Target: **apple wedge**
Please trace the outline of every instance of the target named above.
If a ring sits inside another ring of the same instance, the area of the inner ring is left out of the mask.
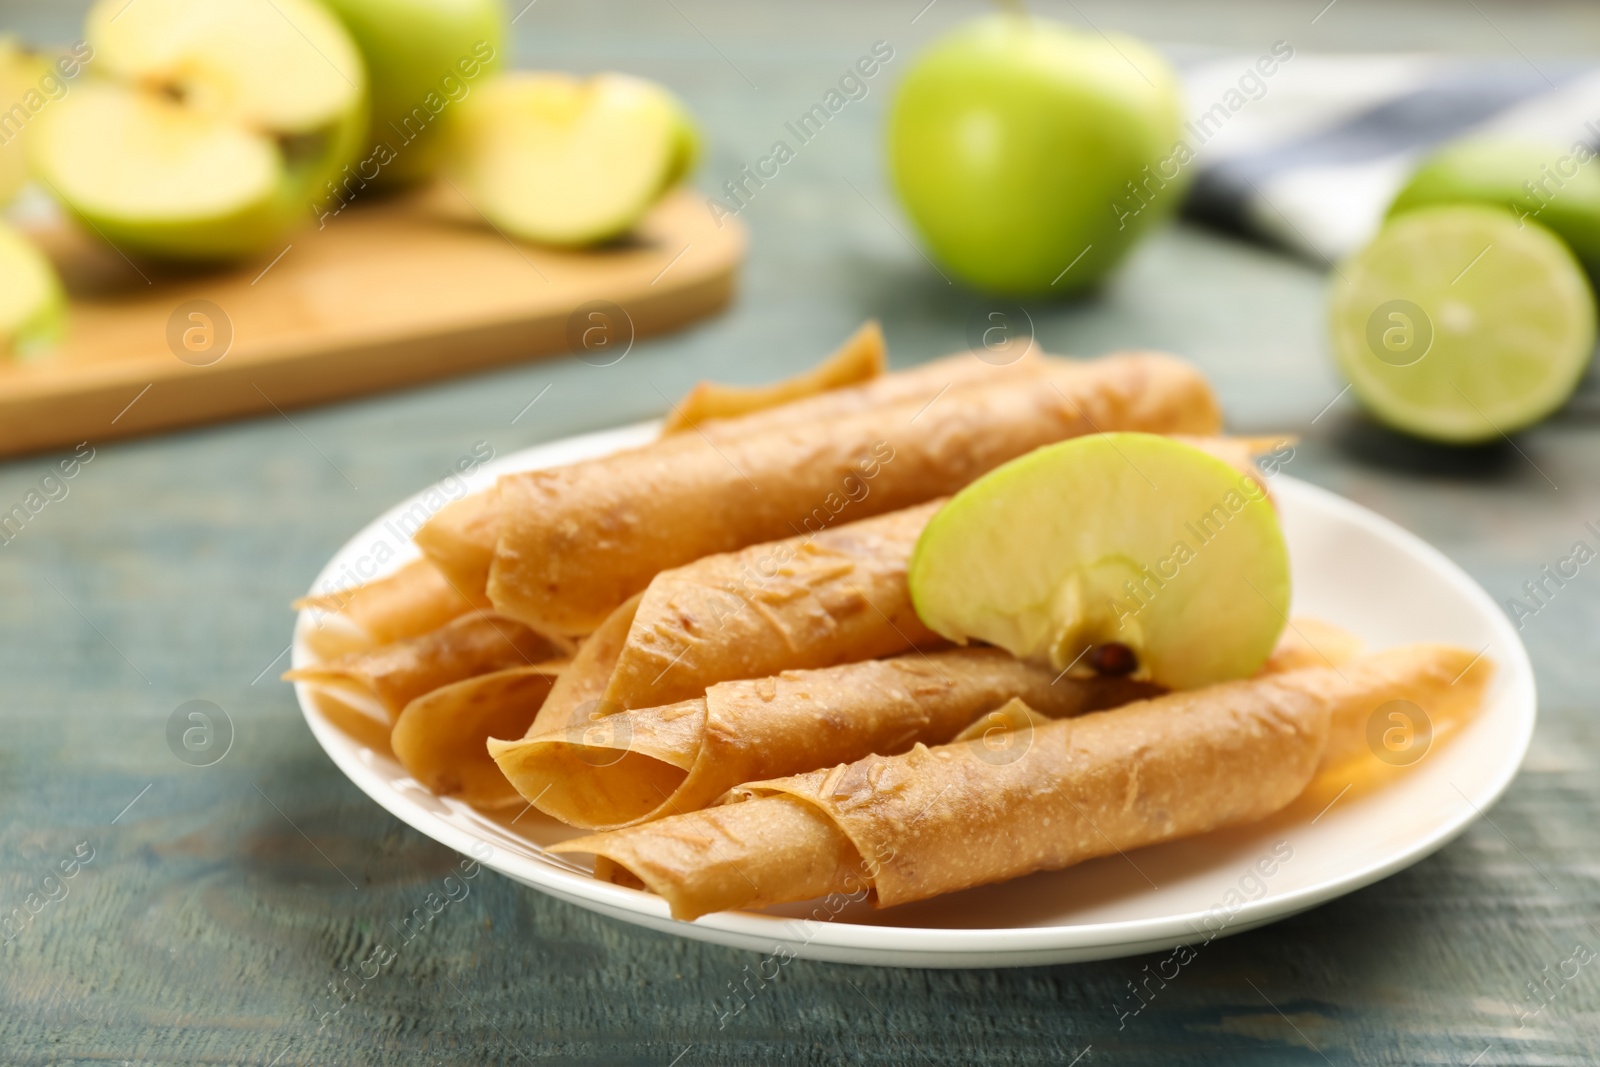
[[[42,354],[60,339],[66,326],[66,303],[63,291],[52,266],[43,254],[12,227],[0,222],[0,356],[25,359]]]
[[[312,0],[104,0],[88,15],[87,32],[99,77],[41,113],[30,135],[29,158],[35,174],[74,212],[124,251],[180,260],[231,260],[269,251],[290,229],[313,218],[312,199],[353,154],[365,121],[365,72],[354,44],[336,18]]]
[[[455,170],[474,206],[498,227],[518,237],[551,245],[578,246],[613,238],[629,231],[660,196],[692,168],[698,140],[683,108],[668,92],[653,83],[621,74],[601,74],[584,80],[561,73],[510,75],[485,87],[464,102],[455,132],[457,143]]]
[[[1059,671],[1126,673],[1173,688],[1192,688],[1250,676],[1267,661],[1286,622],[1291,592],[1286,542],[1263,482],[1190,444],[1147,433],[1094,434],[1041,448],[994,470],[955,495],[929,522],[914,550],[907,577],[916,613],[930,629],[961,644],[976,637]]]

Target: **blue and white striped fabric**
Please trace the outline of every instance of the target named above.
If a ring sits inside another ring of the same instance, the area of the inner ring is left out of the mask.
[[[1194,177],[1184,209],[1189,218],[1273,242],[1319,261],[1337,260],[1357,249],[1376,232],[1386,208],[1422,156],[1441,143],[1467,136],[1490,135],[1570,146],[1600,147],[1600,68],[1588,63],[1409,55],[1281,55],[1292,50],[1279,41],[1277,54],[1180,60],[1191,116],[1184,136],[1194,151]]]

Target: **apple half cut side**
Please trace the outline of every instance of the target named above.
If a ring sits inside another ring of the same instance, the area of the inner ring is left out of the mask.
[[[1137,677],[1173,688],[1191,688],[1249,676],[1266,662],[1286,622],[1291,596],[1286,542],[1262,481],[1191,445],[1149,433],[1094,434],[1042,448],[994,470],[954,496],[930,521],[913,552],[907,579],[917,615],[934,631],[961,644],[977,638],[1062,672],[1091,673],[1089,650],[1115,644],[1134,652]]]
[[[29,133],[28,159],[32,171],[71,210],[124,252],[160,259],[224,262],[274,251],[290,229],[311,221],[324,184],[352,157],[365,122],[365,73],[353,43],[332,14],[310,0],[141,0],[133,5],[104,0],[89,13],[88,35],[96,50],[96,76],[41,113]]]
[[[565,74],[540,73],[506,76],[465,100],[454,134],[457,139],[454,168],[474,206],[499,228],[524,239],[560,246],[588,245],[626,233],[692,164],[697,141],[682,107],[663,89],[647,81],[617,74],[602,74],[583,80]]]
[[[67,306],[64,292],[53,268],[42,252],[11,227],[0,223],[0,357],[27,359],[44,354],[59,341],[65,331]]]
[[[136,93],[112,84],[84,85],[64,106],[44,116],[30,150],[36,172],[73,210],[117,246],[152,254],[220,258],[251,254],[278,233],[284,163],[275,141],[241,126],[198,113],[156,95]]]

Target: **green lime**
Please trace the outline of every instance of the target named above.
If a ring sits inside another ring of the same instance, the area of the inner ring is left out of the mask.
[[[1334,353],[1358,396],[1380,421],[1417,436],[1453,443],[1483,442],[1531,425],[1551,413],[1569,397],[1591,358],[1596,334],[1595,299],[1572,251],[1544,227],[1495,208],[1465,205],[1421,209],[1398,216],[1339,270],[1331,292],[1330,321]]]
[[[1565,148],[1555,144],[1500,139],[1480,138],[1451,143],[1423,160],[1387,210],[1390,218],[1418,208],[1448,204],[1477,203],[1507,208],[1519,217],[1538,222],[1565,240],[1593,275],[1600,276],[1600,165],[1594,164],[1596,152],[1581,143]]]

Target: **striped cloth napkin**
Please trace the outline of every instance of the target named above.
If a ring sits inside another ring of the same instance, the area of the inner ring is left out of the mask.
[[[1194,220],[1269,241],[1321,262],[1335,261],[1356,250],[1376,232],[1387,206],[1422,156],[1442,143],[1470,135],[1503,136],[1564,146],[1600,147],[1600,67],[1583,62],[1403,54],[1313,55],[1279,42],[1257,56],[1174,54],[1184,81],[1190,118],[1184,130],[1194,176],[1183,211]]]

